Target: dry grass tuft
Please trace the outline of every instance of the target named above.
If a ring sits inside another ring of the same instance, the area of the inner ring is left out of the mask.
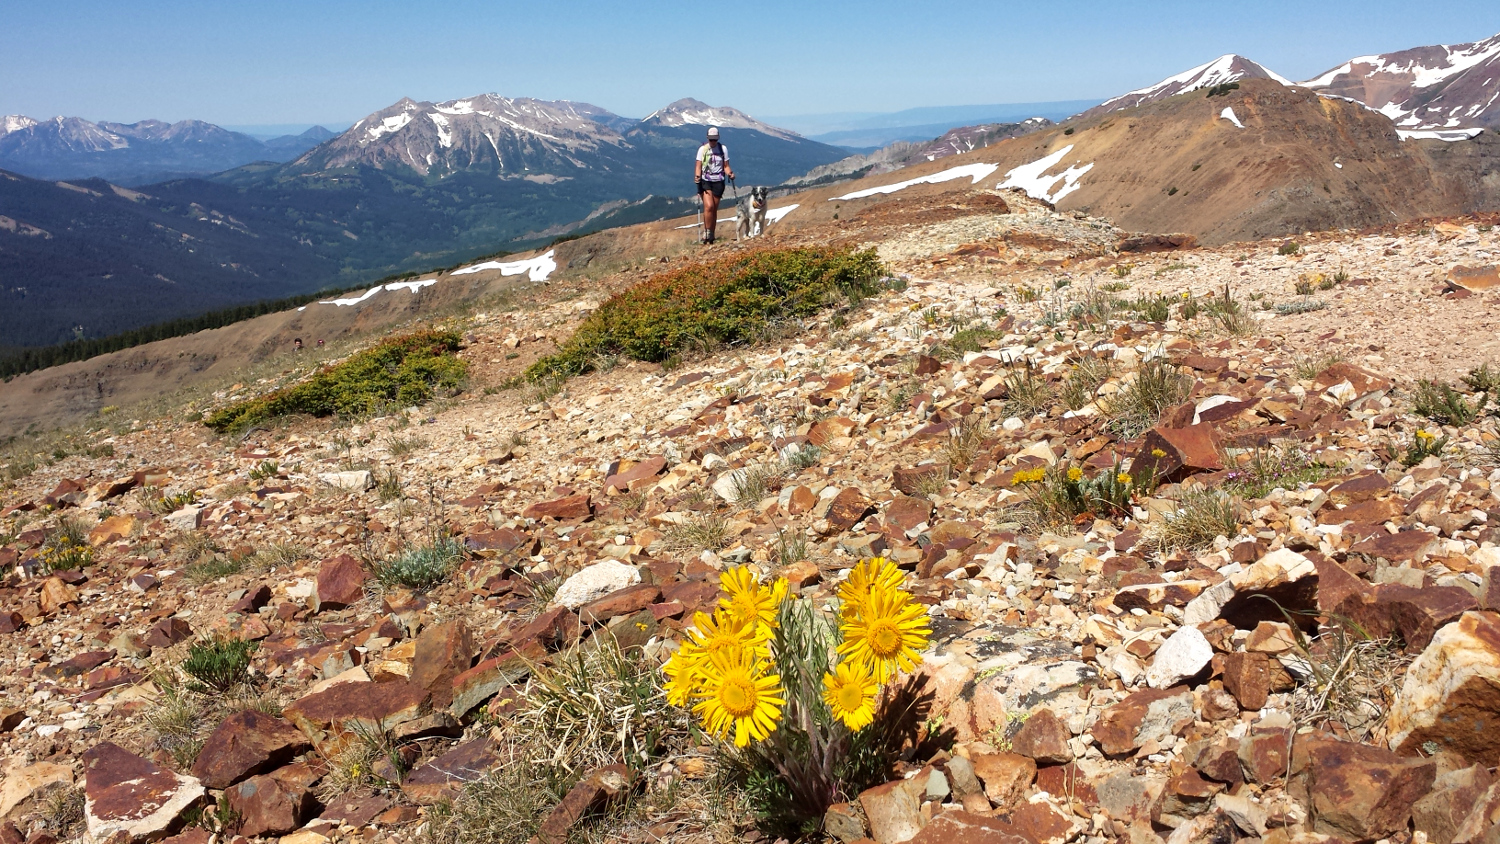
[[[1239,530],[1241,502],[1237,498],[1212,490],[1200,490],[1187,493],[1179,500],[1176,512],[1164,516],[1153,537],[1159,549],[1164,553],[1179,549],[1196,549],[1210,546],[1220,535],[1232,540]]]

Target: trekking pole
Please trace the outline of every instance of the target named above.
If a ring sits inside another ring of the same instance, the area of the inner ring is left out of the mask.
[[[704,239],[705,235],[704,230],[704,203],[701,190],[696,194],[698,200],[697,219],[697,227],[699,230],[699,237],[701,243]]]

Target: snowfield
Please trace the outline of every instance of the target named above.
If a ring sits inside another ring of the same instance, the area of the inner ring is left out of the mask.
[[[1246,128],[1237,117],[1231,106],[1226,108],[1219,114],[1220,118],[1230,121],[1235,126],[1240,129]]]
[[[554,259],[555,250],[550,250],[544,254],[530,259],[511,262],[501,262],[491,261],[473,265],[453,271],[450,275],[461,275],[495,269],[499,270],[504,277],[526,273],[531,281],[538,282],[544,281],[558,268]]]
[[[1082,166],[1071,166],[1061,173],[1049,176],[1044,174],[1059,163],[1074,148],[1071,144],[1054,153],[1036,161],[1013,169],[1007,173],[1004,181],[997,185],[997,189],[1020,188],[1033,197],[1055,204],[1063,198],[1078,189],[1080,177],[1093,168],[1093,162]],[[1052,188],[1061,180],[1064,184],[1053,193]]]
[[[405,289],[415,293],[422,288],[435,284],[438,279],[431,279],[390,283],[385,285],[377,285],[358,297],[344,298],[317,302],[321,305],[355,306],[360,304],[383,291],[393,291]],[[304,310],[305,306],[299,310]]]
[[[830,201],[858,199],[876,195],[893,193],[919,184],[934,184],[967,177],[972,179],[972,183],[976,184],[998,169],[998,165],[983,163],[975,163],[952,168],[933,174],[916,178],[902,182],[863,190],[831,198]]]

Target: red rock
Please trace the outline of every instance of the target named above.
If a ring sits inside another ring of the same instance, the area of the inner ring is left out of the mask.
[[[170,617],[150,626],[142,640],[142,644],[147,647],[155,649],[166,648],[190,638],[193,634],[192,628],[185,619]]]
[[[1240,740],[1238,755],[1243,772],[1248,781],[1264,785],[1282,779],[1287,773],[1289,730],[1284,728],[1264,728],[1254,730]]]
[[[449,709],[451,716],[460,718],[505,688],[525,677],[530,671],[530,666],[520,653],[513,650],[481,662],[468,671],[453,678],[451,703]]]
[[[230,607],[229,612],[251,615],[256,613],[268,604],[272,596],[271,591],[267,585],[261,584],[254,588],[247,590],[245,595]]]
[[[917,495],[921,488],[935,479],[946,479],[947,471],[945,467],[935,464],[928,464],[910,468],[896,468],[893,473],[893,485],[901,492],[907,495]]]
[[[1438,544],[1442,541],[1440,537],[1418,530],[1405,530],[1393,535],[1382,531],[1374,534],[1352,546],[1349,552],[1379,559],[1383,559],[1391,563],[1411,562],[1417,564],[1422,563]]]
[[[662,597],[662,589],[654,584],[639,584],[618,590],[583,606],[579,610],[579,617],[582,622],[592,624],[606,622],[616,617],[632,615],[659,602]]]
[[[1102,713],[1091,732],[1105,754],[1114,755],[1132,752],[1148,741],[1160,740],[1192,723],[1195,717],[1192,692],[1180,686],[1166,689],[1146,689],[1131,694]]]
[[[1364,595],[1350,595],[1337,608],[1338,614],[1352,620],[1373,638],[1385,638],[1399,634],[1409,652],[1418,652],[1425,648],[1439,628],[1457,619],[1466,612],[1477,608],[1479,602],[1466,590],[1459,587],[1431,587],[1419,589],[1397,583],[1377,584]]]
[[[1446,278],[1447,282],[1454,287],[1471,292],[1480,292],[1500,287],[1500,269],[1494,265],[1474,266],[1457,265],[1448,271]]]
[[[466,535],[463,543],[467,549],[484,557],[492,557],[512,555],[529,556],[539,550],[539,544],[535,538],[525,533],[507,528]]]
[[[1170,583],[1158,582],[1160,574],[1144,572],[1140,574],[1151,582],[1128,585],[1124,585],[1115,592],[1112,602],[1115,606],[1126,611],[1138,608],[1153,610],[1160,610],[1166,606],[1183,607],[1199,595],[1207,584],[1200,580],[1184,580]]]
[[[634,784],[634,775],[625,765],[616,764],[594,770],[573,787],[560,803],[542,823],[538,829],[536,837],[538,844],[565,844],[570,830],[589,813],[601,809],[627,792]]]
[[[253,776],[227,789],[225,796],[230,807],[240,814],[239,832],[244,836],[253,837],[284,834],[299,828],[316,813],[317,805],[310,787],[320,778],[306,764],[298,764],[285,767],[268,774]]]
[[[1407,829],[1414,804],[1431,790],[1436,776],[1436,763],[1429,759],[1399,757],[1390,751],[1362,744],[1302,736],[1296,743],[1291,790],[1303,796],[1303,805],[1308,806],[1315,832],[1346,837],[1350,840],[1365,841],[1386,837]]]
[[[514,631],[511,638],[511,646],[519,649],[529,644],[535,643],[549,650],[559,650],[568,646],[577,641],[581,635],[581,628],[578,615],[564,607],[554,607]]]
[[[1329,501],[1336,505],[1357,503],[1374,499],[1389,492],[1391,488],[1390,482],[1378,472],[1369,471],[1354,475],[1338,484],[1328,491]]]
[[[1316,608],[1324,614],[1336,611],[1346,598],[1352,595],[1364,595],[1371,586],[1339,564],[1320,555],[1311,556],[1318,574],[1318,582],[1316,598]]]
[[[296,756],[312,748],[306,736],[287,721],[250,709],[230,715],[207,737],[192,769],[193,775],[210,788],[223,789],[250,776],[267,772],[287,764]]]
[[[408,682],[396,681],[376,683],[341,683],[298,699],[284,709],[283,715],[303,732],[326,758],[336,754],[354,735],[355,730],[389,731],[401,724],[421,717],[428,710],[429,692]]]
[[[391,807],[391,800],[375,795],[345,794],[326,806],[320,814],[318,818],[340,822],[356,828],[364,827],[382,813]]]
[[[1276,691],[1286,691],[1293,687],[1293,682],[1280,663],[1263,653],[1251,652],[1235,652],[1216,656],[1214,660],[1223,674],[1224,687],[1233,696],[1243,710],[1257,711],[1265,707],[1269,693]]]
[[[858,800],[867,820],[872,837],[879,843],[908,841],[921,830],[923,820],[920,809],[926,786],[924,777],[920,789],[913,780],[896,780],[869,788],[860,794]]]
[[[1037,789],[1053,795],[1064,796],[1089,808],[1096,807],[1098,803],[1098,795],[1087,774],[1082,773],[1075,762],[1062,765],[1039,767],[1036,782]]]
[[[136,528],[136,521],[134,517],[127,515],[116,515],[102,521],[89,532],[88,541],[91,546],[97,548],[106,544],[128,538]]]
[[[429,691],[433,708],[446,708],[452,701],[453,679],[471,669],[477,649],[467,628],[461,618],[428,627],[421,632],[415,641],[415,651],[410,678],[411,684]]]
[[[592,516],[592,507],[589,495],[581,493],[553,500],[533,503],[522,511],[522,518],[539,519],[550,518],[559,520],[584,519]]]
[[[350,555],[342,554],[322,562],[317,575],[317,591],[318,609],[337,609],[353,605],[364,598],[364,585],[369,576],[362,565]]]
[[[1321,392],[1347,380],[1352,385],[1357,395],[1362,397],[1374,392],[1389,390],[1393,386],[1391,381],[1362,368],[1348,363],[1340,362],[1330,366],[1314,377],[1314,386],[1317,391]]]
[[[1233,786],[1244,782],[1244,774],[1238,754],[1239,744],[1227,738],[1203,748],[1192,762],[1195,769],[1206,778]]]
[[[1198,239],[1192,234],[1143,234],[1129,236],[1122,239],[1117,248],[1120,253],[1150,253],[1193,249],[1198,246]]]
[[[1223,463],[1219,456],[1219,447],[1212,425],[1199,424],[1178,428],[1155,427],[1149,430],[1143,438],[1131,468],[1134,475],[1153,478],[1160,482],[1175,482],[1193,474],[1223,470]]]
[[[874,512],[874,505],[859,489],[851,487],[844,489],[837,494],[831,503],[827,518],[831,531],[836,532],[848,531],[856,524]]]
[[[1415,828],[1426,832],[1430,844],[1451,844],[1459,828],[1494,782],[1494,777],[1483,764],[1447,772],[1437,776],[1432,790],[1413,805],[1412,813]]]
[[[13,633],[25,626],[25,621],[19,612],[7,610],[0,610],[0,634],[7,633]]]
[[[1025,799],[1037,773],[1037,765],[1035,761],[1018,753],[972,753],[970,760],[976,774],[983,783],[985,794],[1002,813]]]
[[[836,803],[829,807],[824,816],[823,825],[823,833],[847,844],[865,838],[867,831],[862,813],[851,803]]]
[[[83,653],[63,662],[45,666],[38,671],[41,676],[56,680],[69,679],[83,675],[112,659],[113,653],[108,651],[93,651]]]
[[[1492,764],[1500,750],[1500,617],[1493,612],[1467,612],[1456,622],[1443,627],[1407,669],[1405,679],[1392,704],[1387,723],[1390,745],[1402,754],[1417,754],[1430,742],[1473,763]]]
[[[412,771],[402,784],[402,791],[415,802],[428,805],[453,797],[461,787],[484,776],[501,762],[489,737],[486,736],[463,743]]]
[[[924,498],[904,495],[899,495],[888,505],[884,517],[885,523],[904,533],[930,521],[934,508],[932,502]]]
[[[134,838],[156,837],[168,830],[188,807],[196,803],[204,795],[204,788],[196,779],[175,774],[110,742],[101,742],[84,753],[86,817],[89,834],[99,841],[119,830]]]
[[[1022,726],[1012,737],[1012,750],[1016,753],[1031,758],[1039,764],[1064,764],[1073,761],[1074,755],[1068,743],[1071,738],[1071,733],[1066,726],[1050,709],[1040,708],[1033,711]]]
[[[45,579],[38,591],[38,599],[42,612],[49,615],[55,614],[66,606],[78,603],[78,592],[74,587],[64,581],[59,577],[54,575]]]
[[[645,482],[663,473],[666,467],[666,459],[661,456],[655,456],[619,470],[605,479],[605,489],[631,490],[639,488]]]

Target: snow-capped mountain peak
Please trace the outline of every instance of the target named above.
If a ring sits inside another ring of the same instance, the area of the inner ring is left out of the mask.
[[[1248,79],[1264,78],[1289,86],[1294,83],[1251,60],[1235,54],[1226,54],[1206,63],[1162,80],[1155,84],[1120,95],[1084,112],[1080,116],[1091,116],[1142,105],[1197,90]]]
[[[734,108],[725,106],[715,107],[692,98],[684,98],[652,113],[642,120],[642,124],[674,128],[686,125],[713,126],[730,129],[748,129],[785,139],[800,138],[797,134],[762,122]]]
[[[5,115],[0,120],[0,135],[4,135],[15,131],[19,131],[37,125],[38,121],[24,115]]]
[[[1390,117],[1402,130],[1417,131],[1500,126],[1500,34],[1481,41],[1455,45],[1433,45],[1384,54],[1356,57],[1302,84],[1323,94],[1357,101]]]

